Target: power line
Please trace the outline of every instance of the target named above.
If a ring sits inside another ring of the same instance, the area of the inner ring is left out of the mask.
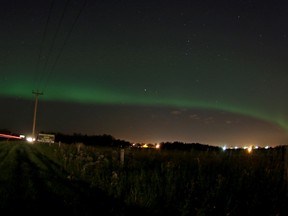
[[[36,82],[39,82],[39,75],[40,71],[39,67],[41,58],[42,56],[44,43],[46,39],[48,27],[50,20],[52,12],[52,10],[54,6],[55,0],[52,0],[50,5],[48,15],[45,26],[44,31],[42,37],[39,53],[36,65],[36,73],[35,73],[33,86],[34,86],[39,87],[37,86],[36,86]]]
[[[61,15],[60,19],[56,28],[56,31],[53,37],[51,45],[47,55],[46,60],[44,64],[43,72],[44,74],[47,70],[47,66],[52,52],[53,51],[56,40],[59,33],[59,31],[64,19],[64,17],[66,13],[67,8],[70,2],[70,0],[67,0],[64,7],[63,13]],[[47,79],[48,75],[46,78]]]
[[[63,42],[54,60],[55,61],[51,61],[51,56],[54,51],[56,42],[59,37],[60,32],[63,25],[63,22],[67,13],[69,4],[70,4],[71,0],[66,1],[62,12],[56,28],[56,32],[54,34],[50,45],[48,51],[47,55],[45,55],[44,64],[40,70],[40,64],[42,57],[44,54],[44,46],[46,41],[47,43],[48,28],[52,18],[52,11],[56,10],[55,6],[56,4],[55,0],[52,0],[49,9],[49,13],[46,22],[44,32],[42,38],[40,49],[36,65],[36,73],[34,79],[34,85],[33,83],[34,88],[41,89],[46,91],[49,81],[60,59],[68,41],[71,36],[74,29],[79,18],[87,4],[87,0],[82,4],[78,13],[74,19],[72,24],[68,32],[65,37]],[[50,65],[49,67],[49,63],[51,63]]]
[[[49,80],[51,77],[52,73],[53,73],[56,66],[61,56],[72,33],[74,29],[79,18],[87,4],[87,0],[85,0],[80,9],[79,12],[74,20],[74,21],[70,29],[70,30],[66,36],[66,37],[56,59],[50,71],[50,73],[48,73],[48,76],[44,85],[44,89],[46,90]]]

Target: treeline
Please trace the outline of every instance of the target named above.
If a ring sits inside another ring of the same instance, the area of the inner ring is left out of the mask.
[[[84,145],[91,146],[104,146],[119,147],[123,148],[130,147],[131,143],[127,141],[118,139],[115,139],[113,136],[105,134],[103,135],[87,135],[75,133],[71,135],[64,134],[60,133],[53,133],[55,136],[55,142],[59,142],[68,144],[83,143]]]
[[[5,134],[13,135],[11,134],[13,133],[9,130],[5,128],[1,128],[3,129],[0,129],[0,133]]]
[[[71,135],[67,134],[51,132],[43,132],[43,131],[40,133],[49,134],[54,134],[55,136],[55,142],[59,142],[69,144],[83,143],[84,145],[91,146],[105,146],[118,147],[123,148],[132,147],[132,143],[128,141],[114,138],[112,135],[102,134],[104,135],[88,135],[79,133],[75,133]],[[166,150],[180,150],[189,151],[193,150],[202,151],[210,151],[221,150],[221,148],[220,147],[212,146],[207,144],[193,143],[185,143],[177,141],[173,141],[175,142],[162,142],[161,145],[161,149]],[[13,134],[10,130],[6,129],[0,129],[0,133],[6,134],[13,135]],[[7,140],[7,138],[1,138],[0,136],[0,141],[3,140]]]
[[[131,147],[134,145],[128,141],[117,139],[110,135],[105,134],[101,135],[86,135],[79,133],[75,133],[71,135],[64,134],[60,133],[53,133],[55,136],[55,142],[60,142],[68,144],[83,143],[84,145],[91,146],[104,146],[117,147],[124,148]],[[164,150],[178,150],[189,151],[193,150],[202,151],[210,151],[221,150],[221,147],[211,146],[207,144],[193,143],[185,143],[177,141],[173,142],[162,142],[161,145],[161,149]]]
[[[206,145],[208,144],[192,143],[186,143],[175,141],[177,142],[165,142],[161,143],[161,149],[166,150],[180,150],[189,151],[193,150],[202,151],[216,151],[221,150],[221,148],[216,146]]]

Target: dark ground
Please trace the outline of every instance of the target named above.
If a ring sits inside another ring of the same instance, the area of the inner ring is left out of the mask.
[[[123,204],[119,201],[107,196],[104,192],[98,189],[93,189],[86,183],[69,178],[70,175],[63,170],[58,164],[44,155],[31,145],[21,143],[0,145],[0,201],[0,206],[1,212],[6,212],[13,215],[17,213],[32,215],[51,215],[55,214],[76,215],[128,215],[129,213],[123,210]]]

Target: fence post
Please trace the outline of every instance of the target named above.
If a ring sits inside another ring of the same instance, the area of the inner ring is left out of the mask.
[[[77,145],[77,150],[78,154],[81,148],[80,144],[78,142]]]
[[[124,165],[124,149],[121,149],[120,152],[120,161],[121,165]]]

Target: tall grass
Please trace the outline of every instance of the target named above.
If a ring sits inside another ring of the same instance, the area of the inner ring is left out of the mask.
[[[100,188],[115,198],[123,200],[127,206],[143,209],[143,213],[152,214],[168,213],[178,215],[283,215],[288,213],[286,205],[287,201],[287,180],[285,176],[285,161],[283,157],[283,149],[259,150],[249,154],[245,151],[229,151],[223,152],[212,151],[208,152],[198,151],[178,151],[147,149],[125,149],[124,165],[120,160],[120,149],[114,148],[83,146],[61,144],[61,147],[56,144],[52,145],[39,144],[38,148],[48,149],[51,154],[63,167],[69,174],[68,178],[74,178],[83,180],[89,183],[91,187]]]

